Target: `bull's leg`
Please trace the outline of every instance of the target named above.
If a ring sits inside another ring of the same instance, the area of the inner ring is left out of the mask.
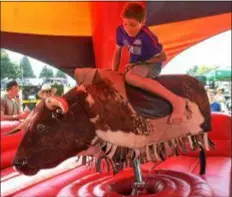
[[[143,181],[142,174],[140,166],[140,162],[139,158],[138,158],[134,160],[133,163],[133,169],[135,178],[134,187],[133,187],[131,195],[134,196],[138,195],[138,194],[144,190],[145,186],[145,182]]]

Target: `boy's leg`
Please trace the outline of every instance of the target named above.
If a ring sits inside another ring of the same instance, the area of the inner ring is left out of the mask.
[[[127,83],[136,87],[138,87],[151,92],[155,94],[159,95],[167,100],[171,103],[173,107],[173,111],[170,117],[169,122],[172,124],[180,124],[183,122],[185,114],[185,102],[183,98],[173,93],[160,84],[159,82],[152,79],[146,77],[142,77],[138,75],[133,73],[131,69],[127,74],[126,73],[125,79]]]

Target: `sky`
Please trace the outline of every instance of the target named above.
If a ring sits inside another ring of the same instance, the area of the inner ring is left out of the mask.
[[[174,58],[166,65],[162,71],[162,74],[184,74],[184,73],[195,65],[202,65],[209,66],[218,65],[223,68],[223,67],[227,67],[231,68],[231,30],[230,30],[217,35],[199,43],[187,49]]]
[[[222,67],[231,67],[231,30],[226,32],[219,34],[189,48],[171,60],[164,68],[160,74],[184,74],[188,70],[195,65],[204,65],[209,66],[218,65]],[[28,57],[35,75],[38,76],[41,70],[45,63],[32,58]],[[7,50],[9,56],[12,61],[19,62],[23,55],[18,53],[12,52]],[[68,77],[69,81],[73,82],[72,77]],[[58,69],[50,67],[55,71]]]

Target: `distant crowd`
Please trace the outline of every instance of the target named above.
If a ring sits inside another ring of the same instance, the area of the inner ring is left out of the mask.
[[[229,107],[228,104],[224,95],[224,89],[222,88],[212,89],[206,88],[209,100],[211,112],[220,112],[231,113],[231,103]]]

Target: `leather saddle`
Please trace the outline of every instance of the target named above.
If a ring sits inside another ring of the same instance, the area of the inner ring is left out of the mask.
[[[164,117],[172,113],[172,106],[170,102],[163,98],[157,95],[155,95],[145,90],[143,90],[139,88],[134,87],[125,83],[125,87],[128,99],[135,111],[141,116],[145,118],[149,118],[152,119]],[[185,83],[185,75],[161,75],[155,79],[153,80],[156,80],[168,89],[174,93],[180,96],[185,97],[186,93],[187,90],[184,88],[182,84]]]
[[[129,85],[126,84],[126,90],[128,99],[130,103],[136,112],[141,116],[145,118],[151,118],[149,119],[160,118],[169,115],[172,111],[172,107],[170,103],[166,100],[165,99],[158,96],[153,95],[150,93],[146,91],[139,88],[133,87]]]

